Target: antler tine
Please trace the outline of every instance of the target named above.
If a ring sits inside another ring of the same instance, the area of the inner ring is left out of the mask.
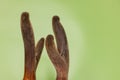
[[[34,55],[35,51],[35,46],[34,35],[33,31],[32,26],[29,19],[29,14],[27,12],[23,12],[25,13],[22,13],[21,18],[21,29],[24,43],[25,53],[25,69],[24,76],[24,80],[35,80],[35,70],[34,72],[35,64],[35,53]]]
[[[61,56],[60,58],[60,55],[58,51],[55,46],[54,39],[52,35],[48,35],[46,39],[46,47],[48,54],[49,57],[53,63],[57,71],[58,69],[58,73],[60,71],[64,71],[65,70],[61,70],[65,67],[66,67],[66,63],[65,62],[62,58]]]
[[[38,42],[35,49],[36,62],[36,64],[35,71],[37,68],[38,64],[41,57],[42,51],[43,51],[44,43],[44,38],[41,38]]]

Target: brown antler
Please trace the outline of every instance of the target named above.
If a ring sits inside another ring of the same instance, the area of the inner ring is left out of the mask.
[[[69,55],[68,44],[65,32],[63,27],[60,22],[60,20],[58,16],[54,16],[52,21],[53,29],[55,36],[57,44],[57,49],[55,46],[54,39],[52,35],[48,35],[46,39],[46,47],[48,55],[53,64],[55,68],[57,73],[57,77],[56,80],[68,80],[69,63]]]
[[[21,30],[24,44],[25,52],[25,67],[24,76],[23,80],[36,80],[36,73],[35,75],[37,67],[37,66],[40,59],[43,48],[44,42],[44,38],[41,38],[37,44],[35,48],[35,44],[34,35],[33,31],[32,26],[29,19],[29,13],[25,12],[23,14],[22,12],[21,19]]]

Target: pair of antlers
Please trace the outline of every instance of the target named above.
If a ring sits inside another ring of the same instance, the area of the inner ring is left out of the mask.
[[[36,46],[35,45],[34,34],[31,23],[29,17],[29,13],[27,12],[23,12],[21,16],[21,30],[24,44],[25,52],[25,67],[24,76],[23,80],[36,80],[36,71],[38,64],[39,61],[41,56],[44,45],[44,40],[45,42],[45,44],[48,55],[56,70],[57,75],[56,80],[68,80],[69,63],[69,55],[68,44],[66,34],[63,27],[60,22],[60,20],[58,16],[54,16],[52,20],[53,31],[56,39],[57,47],[55,46],[54,39],[53,35],[49,35],[45,38],[47,39],[45,41],[44,38],[41,38],[38,42]]]

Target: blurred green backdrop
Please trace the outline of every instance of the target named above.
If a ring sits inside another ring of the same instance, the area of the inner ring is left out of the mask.
[[[67,34],[69,44],[70,54],[70,63],[69,80],[120,80],[120,27],[120,1],[118,0],[0,0],[0,80],[22,80],[24,71],[24,51],[23,42],[20,29],[20,16],[22,12],[26,11],[30,13],[30,18],[33,26],[35,37],[36,43],[42,36],[46,37],[49,33],[53,34],[52,30],[52,26],[51,22],[52,16],[56,15],[60,16],[63,25]],[[55,72],[54,68],[48,57],[44,46],[44,50],[37,70],[37,80],[55,80],[56,75]]]

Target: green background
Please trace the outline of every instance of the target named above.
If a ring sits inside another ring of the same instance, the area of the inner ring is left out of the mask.
[[[32,25],[34,30],[36,44],[41,37],[45,37],[49,34],[53,34],[51,20],[52,20],[52,16],[57,15],[61,18],[61,22],[63,25],[65,29],[67,36],[69,44],[70,56],[70,63],[69,80],[120,80],[120,27],[120,1],[118,0],[0,0],[0,80],[21,80],[23,79],[24,67],[24,50],[20,27],[20,17],[22,12],[26,11],[30,13],[30,17]],[[51,62],[48,57],[45,47],[44,48],[37,71],[37,80],[55,80],[56,75],[55,70]]]

